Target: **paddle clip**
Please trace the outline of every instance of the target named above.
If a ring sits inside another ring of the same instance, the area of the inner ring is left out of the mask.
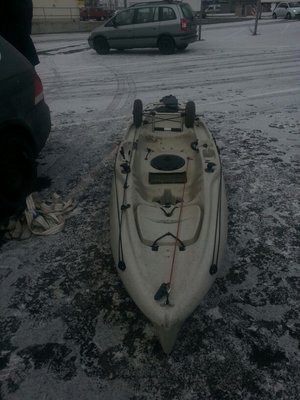
[[[161,304],[161,306],[172,306],[174,305],[170,304],[169,297],[171,290],[170,284],[168,283],[162,283],[161,285],[155,294],[154,297],[155,300],[158,301],[164,298],[166,298],[165,303]]]
[[[206,167],[205,172],[211,173],[214,172],[215,169],[213,168],[216,167],[216,164],[212,162],[208,162]]]
[[[123,159],[125,160],[125,155],[124,148],[122,145],[120,148],[120,153]]]
[[[212,264],[209,271],[211,275],[213,275],[217,273],[218,269],[217,265],[216,264]]]
[[[149,148],[147,148],[147,152],[145,158],[145,160],[148,160],[148,157],[153,150],[152,150]]]
[[[120,165],[121,169],[121,173],[126,174],[127,174],[131,172],[130,166],[127,161],[121,164]]]
[[[191,147],[194,151],[199,152],[198,144],[198,140],[195,141],[191,143]]]
[[[122,260],[120,260],[118,264],[118,268],[122,271],[125,271],[126,267],[126,265],[124,261]]]

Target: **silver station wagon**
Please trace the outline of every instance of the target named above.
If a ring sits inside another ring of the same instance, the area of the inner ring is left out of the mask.
[[[118,12],[109,20],[104,24],[98,27],[92,31],[88,39],[90,47],[94,49],[99,54],[107,54],[110,49],[153,48],[158,48],[162,54],[171,54],[178,50],[184,50],[191,43],[197,40],[197,31],[196,22],[193,16],[193,12],[189,4],[182,2],[168,0],[170,1],[163,1],[138,3],[131,6]]]

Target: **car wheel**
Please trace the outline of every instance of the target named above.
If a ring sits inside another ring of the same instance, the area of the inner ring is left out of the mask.
[[[290,13],[287,13],[286,18],[286,19],[290,20],[292,17]]]
[[[174,41],[171,37],[167,36],[163,36],[163,37],[159,39],[158,46],[160,52],[165,55],[172,54],[175,52],[175,45]]]
[[[189,101],[186,103],[185,112],[185,124],[187,128],[193,128],[196,114],[195,109],[195,104],[193,101]]]
[[[24,209],[27,196],[34,191],[36,183],[37,169],[35,159],[35,154],[32,148],[25,139],[18,135],[9,134],[0,137],[0,179],[1,183],[0,188],[0,218],[6,218]]]
[[[134,102],[133,109],[133,121],[134,125],[136,128],[140,127],[142,123],[143,109],[143,105],[141,100],[140,99],[136,99]]]
[[[273,19],[277,19],[277,17],[276,13],[273,13],[272,16]]]
[[[102,37],[96,37],[93,42],[94,48],[98,54],[103,55],[108,54],[110,49],[107,41],[106,38]]]
[[[185,45],[181,45],[177,46],[177,50],[180,51],[184,51],[188,46],[188,44],[183,44]]]

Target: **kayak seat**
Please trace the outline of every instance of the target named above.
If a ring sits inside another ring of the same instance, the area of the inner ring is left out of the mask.
[[[180,204],[165,207],[157,205],[139,204],[136,209],[136,215],[137,225],[141,241],[145,244],[151,246],[156,239],[169,232],[176,237],[178,222],[180,210]],[[179,234],[179,238],[186,246],[195,242],[199,235],[201,224],[201,208],[196,204],[183,206]],[[174,244],[174,239],[170,234],[159,241],[159,245],[170,245]]]

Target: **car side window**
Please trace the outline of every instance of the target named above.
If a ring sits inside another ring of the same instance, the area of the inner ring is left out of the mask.
[[[161,7],[160,10],[160,21],[163,21],[172,20],[176,19],[176,15],[173,9],[169,7]]]
[[[137,13],[136,15],[135,22],[136,24],[143,23],[148,23],[158,21],[158,9],[154,7],[145,7],[143,8],[137,9]]]
[[[116,15],[114,20],[117,25],[119,26],[128,25],[133,23],[134,10],[133,9],[129,9],[120,12]]]

